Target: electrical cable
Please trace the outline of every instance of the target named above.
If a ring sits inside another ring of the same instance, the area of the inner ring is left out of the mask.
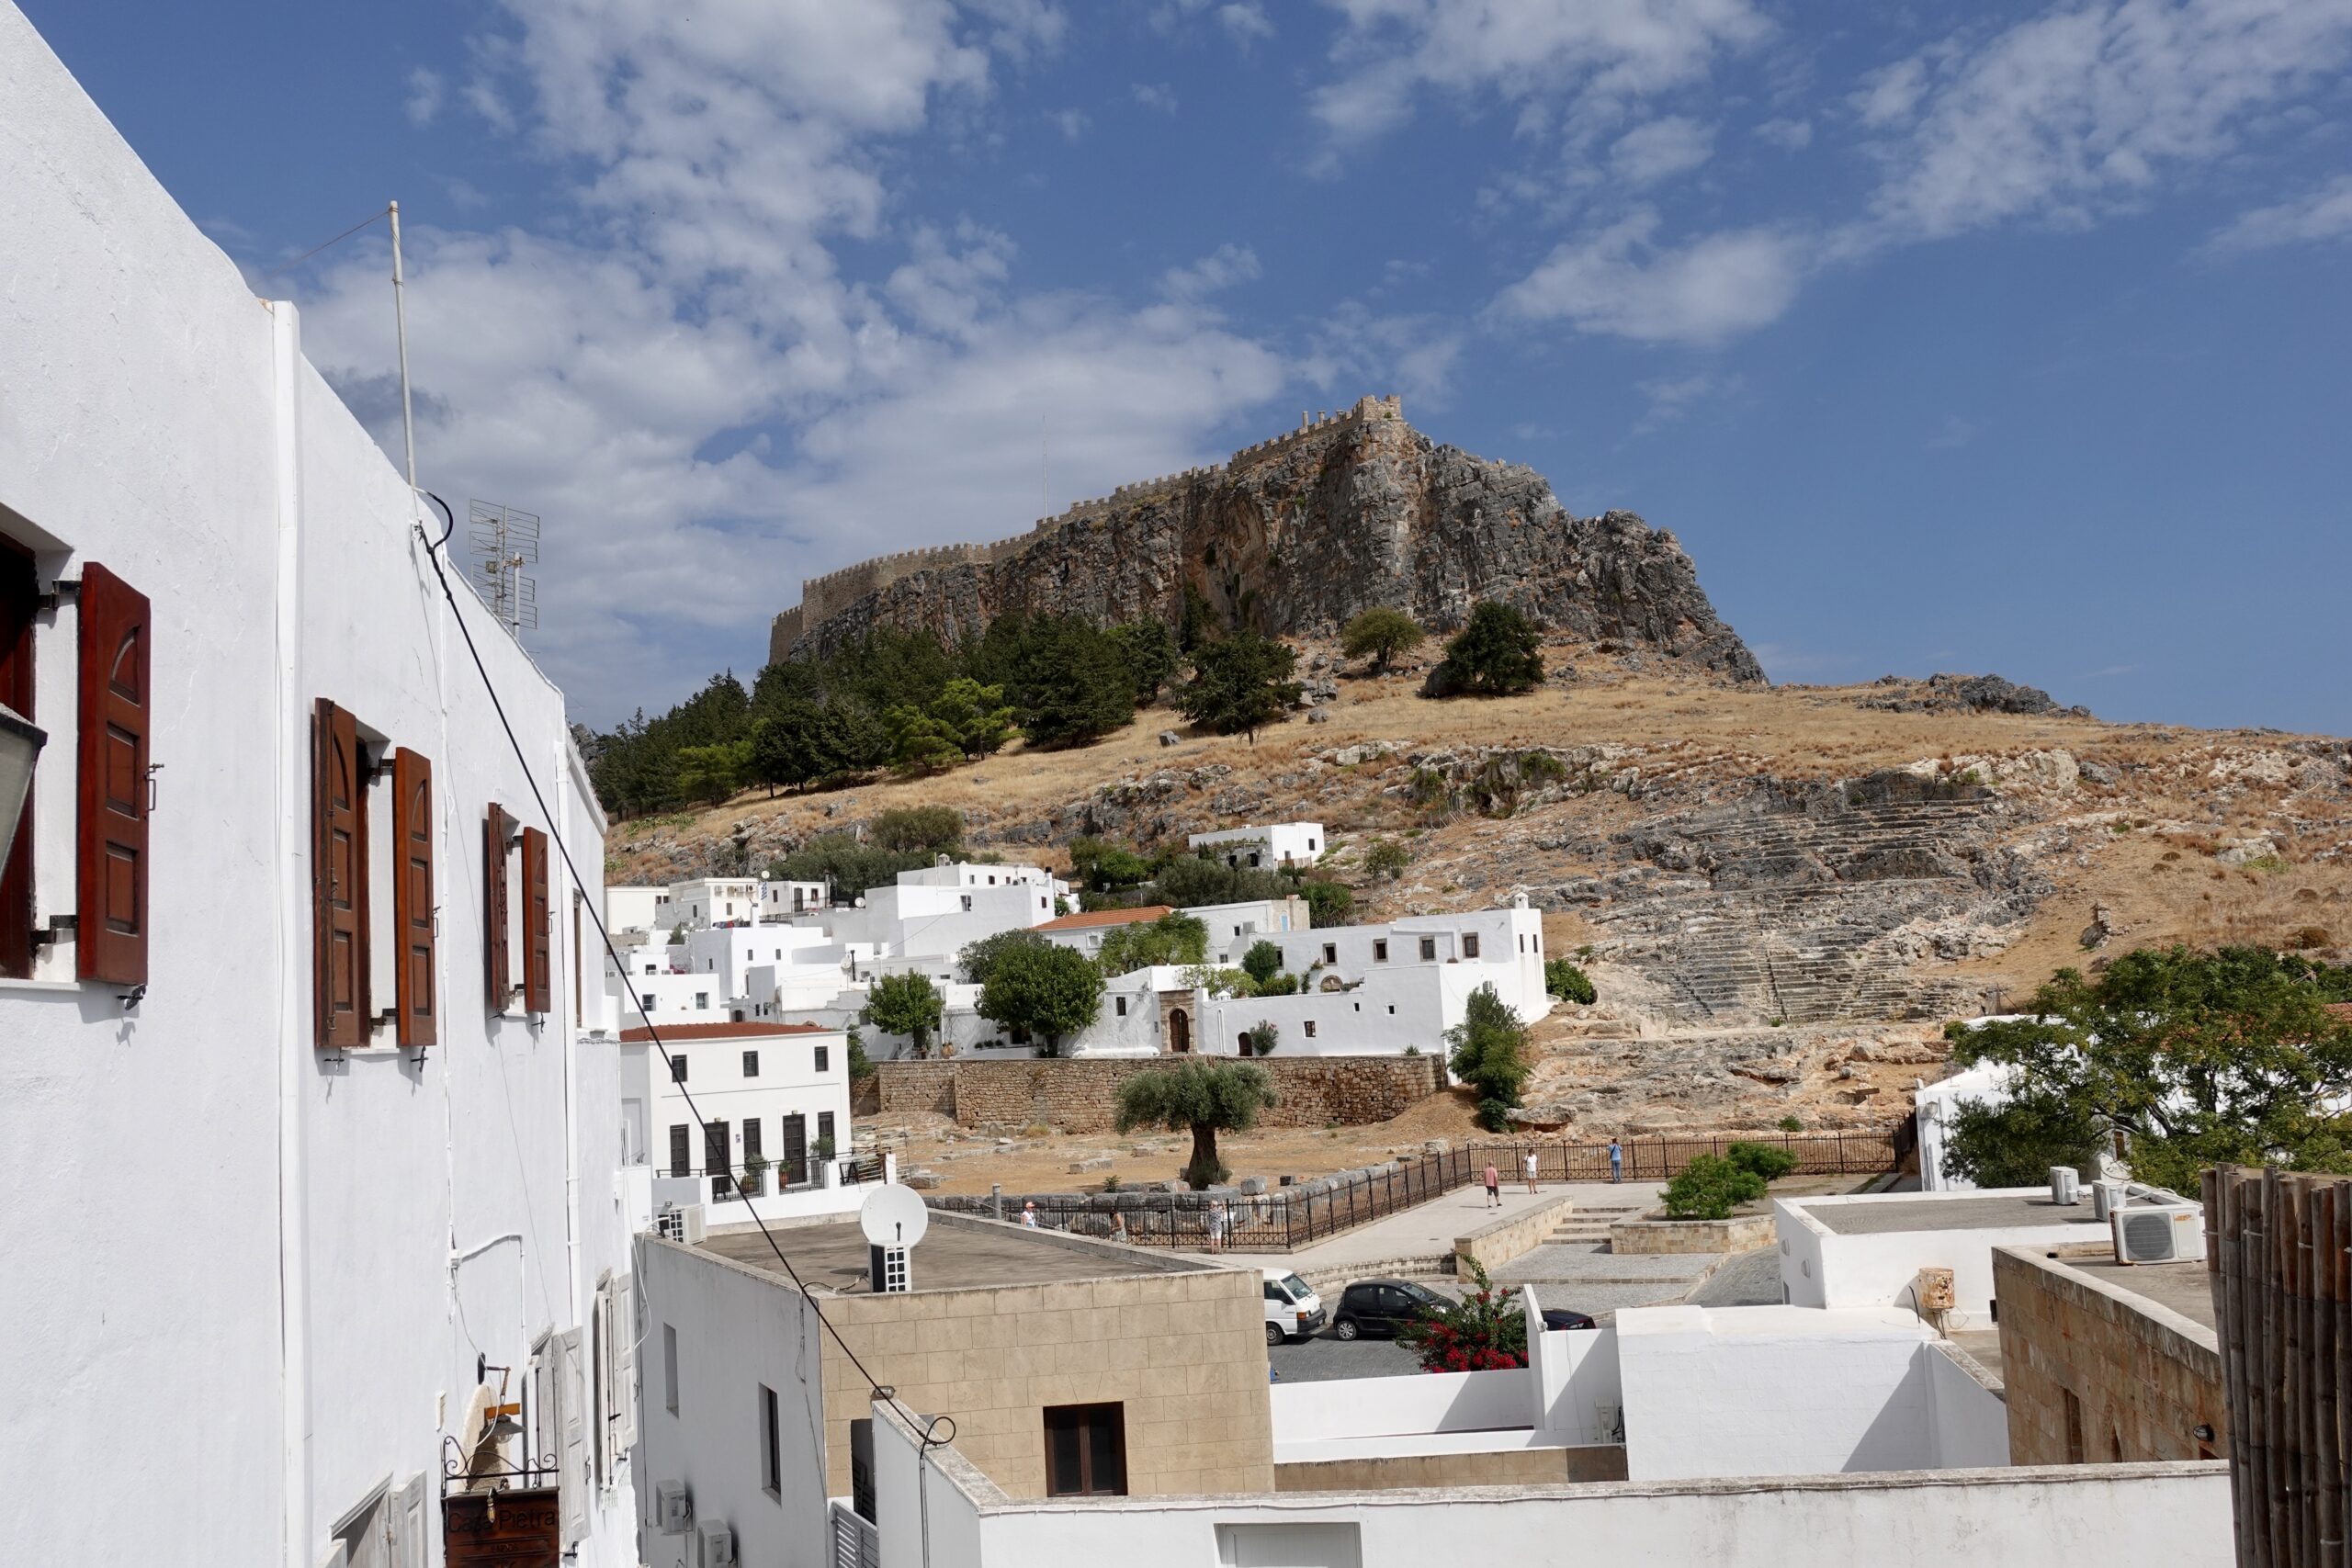
[[[315,255],[388,216],[390,208],[372,215],[326,241],[277,267],[259,275],[255,281],[265,282],[292,269]]]
[[[416,530],[470,657],[544,820],[576,888],[585,886],[526,753],[515,733],[443,568],[441,553],[454,529],[454,513],[438,496],[420,491],[437,505],[450,523],[440,542],[432,541],[421,523]],[[748,1213],[821,1327],[830,1335],[876,1397],[885,1400],[922,1436],[922,1450],[953,1442],[956,1423],[945,1414],[921,1419],[899,1401],[893,1387],[879,1382],[823,1311],[752,1204],[745,1203]],[[664,1066],[673,1070],[673,1082],[707,1143],[707,1126],[684,1083],[675,1077],[673,1058],[645,1010],[600,912],[585,904],[601,942]],[[934,1433],[944,1422],[948,1435],[934,1438]]]

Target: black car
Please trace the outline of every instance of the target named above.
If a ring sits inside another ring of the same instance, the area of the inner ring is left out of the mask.
[[[1398,1280],[1373,1280],[1348,1284],[1334,1314],[1334,1334],[1343,1341],[1366,1337],[1392,1337],[1407,1324],[1429,1313],[1451,1305],[1447,1299],[1422,1284]]]
[[[1597,1326],[1594,1319],[1588,1314],[1566,1309],[1544,1309],[1542,1314],[1544,1330],[1580,1330],[1592,1329]]]

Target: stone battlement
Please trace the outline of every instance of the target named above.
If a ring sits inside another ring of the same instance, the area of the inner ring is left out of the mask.
[[[804,581],[800,604],[776,616],[771,646],[780,651],[861,599],[910,575],[948,567],[992,564],[1014,556],[1043,536],[1105,514],[1116,508],[1160,497],[1261,463],[1309,439],[1329,435],[1349,425],[1374,420],[1402,420],[1401,399],[1365,397],[1347,411],[1302,415],[1299,428],[1235,452],[1227,461],[1120,486],[1107,495],[1075,502],[1059,515],[1037,520],[1029,531],[988,543],[958,543],[894,552]]]

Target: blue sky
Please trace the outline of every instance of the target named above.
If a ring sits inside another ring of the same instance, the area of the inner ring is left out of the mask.
[[[1401,392],[1408,417],[1434,438],[1538,467],[1577,513],[1624,506],[1679,534],[1716,604],[1782,681],[1994,670],[2114,717],[2352,732],[2343,601],[2351,574],[2352,0],[2069,0],[2058,5],[1816,7],[1755,0],[523,0],[375,7],[17,0],[181,204],[256,277],[398,195],[408,228],[421,467],[429,488],[534,509],[548,520],[537,650],[592,724],[668,704],[721,665],[749,675],[799,580],[888,548],[1017,533],[1052,505],[1205,460],[1365,392]],[[304,304],[305,345],[382,433],[391,334],[379,230],[271,281]]]

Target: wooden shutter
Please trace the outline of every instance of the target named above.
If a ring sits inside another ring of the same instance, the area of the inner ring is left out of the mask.
[[[637,1348],[639,1333],[635,1307],[633,1274],[624,1275],[618,1282],[616,1313],[618,1330],[616,1340],[617,1389],[619,1416],[616,1446],[624,1456],[631,1450],[638,1440]]]
[[[437,1043],[437,974],[435,935],[435,829],[432,762],[426,758],[403,747],[393,756],[394,863],[393,914],[397,946],[395,991],[398,1041],[401,1045],[419,1047]]]
[[[367,876],[368,862],[365,834],[366,791],[361,780],[359,750],[355,718],[327,699],[317,700],[314,717],[313,838],[314,995],[317,1044],[322,1048],[342,1049],[364,1046],[368,1037]]]
[[[79,605],[79,654],[76,946],[78,977],[120,984],[143,984],[147,976],[148,907],[148,760],[151,721],[151,619],[149,601],[101,565],[88,562],[83,570]]]
[[[507,871],[507,844],[513,819],[494,803],[488,807],[484,827],[485,943],[488,1010],[494,1014],[505,1012],[512,988],[508,943],[510,891]]]
[[[548,837],[542,829],[526,827],[522,836],[522,870],[526,897],[525,921],[525,971],[526,1011],[542,1016],[552,1011],[551,987],[551,953],[552,938]]]
[[[568,1548],[585,1539],[589,1531],[586,1426],[582,1372],[581,1331],[576,1326],[555,1337],[556,1373],[553,1381],[558,1392],[559,1491],[562,1542]]]

